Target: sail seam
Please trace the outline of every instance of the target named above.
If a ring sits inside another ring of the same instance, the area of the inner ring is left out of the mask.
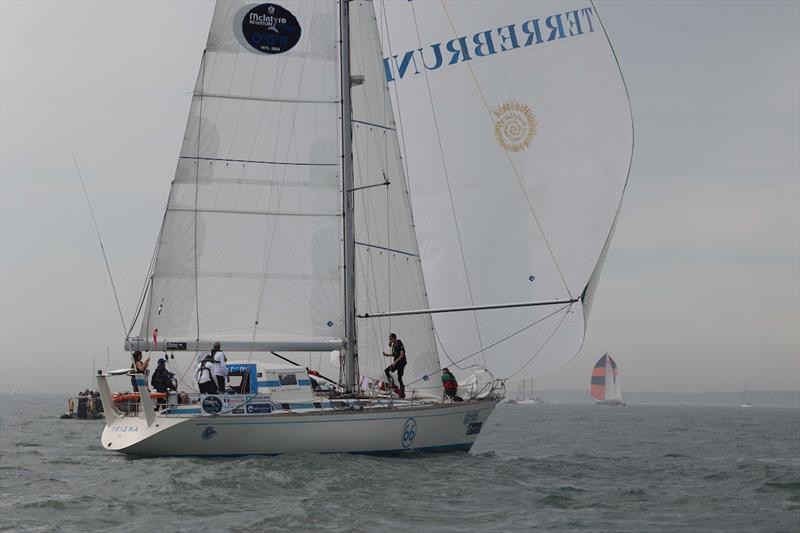
[[[252,185],[282,187],[296,187],[325,190],[326,189],[334,189],[338,190],[339,186],[334,184],[328,185],[320,185],[317,181],[305,180],[294,182],[284,182],[277,180],[250,178],[204,178],[196,181],[203,184],[231,184]],[[177,178],[173,180],[173,184],[194,184],[196,180],[189,178]],[[378,184],[374,186],[381,186],[386,184]]]
[[[226,99],[252,101],[256,101],[284,103],[327,104],[338,104],[338,100],[322,100],[302,99],[280,98],[261,97],[240,95],[228,95],[217,93],[206,93],[200,94],[196,92],[192,94],[199,97],[208,98]]]
[[[186,208],[168,207],[167,210],[173,212],[190,212],[205,213],[228,214],[257,215],[268,216],[287,216],[310,217],[341,217],[340,213],[332,212],[327,213],[321,212],[286,212],[266,211],[244,210],[233,210],[206,208],[199,209]]]
[[[220,158],[189,156],[182,155],[178,158],[183,159],[213,161],[244,163],[260,164],[283,165],[306,166],[337,166],[337,163],[327,163],[305,162],[270,161],[262,160],[248,160],[242,159]]]
[[[214,271],[199,271],[196,276],[203,278],[217,278],[221,279],[225,278],[238,279],[272,279],[295,280],[306,280],[336,282],[338,279],[338,275],[328,276],[320,276],[311,274],[269,273],[251,273],[245,272],[241,273]],[[154,273],[152,279],[174,279],[189,278],[195,275],[193,273],[169,272],[162,272],[158,273]]]

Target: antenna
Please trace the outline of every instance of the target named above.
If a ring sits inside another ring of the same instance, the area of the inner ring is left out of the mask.
[[[123,334],[127,336],[127,331],[116,289],[111,272],[109,264],[102,240],[98,224],[97,223],[94,211],[91,204],[86,187],[79,168],[75,154],[73,152],[72,155],[75,166],[80,182],[92,219],[105,265],[108,276],[112,289],[123,329]]]

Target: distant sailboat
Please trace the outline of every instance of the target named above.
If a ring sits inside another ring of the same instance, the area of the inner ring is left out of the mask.
[[[545,403],[539,394],[536,394],[533,385],[533,378],[529,378],[521,382],[520,386],[517,390],[516,399],[516,403],[522,405],[533,405]]]
[[[744,408],[748,408],[752,407],[752,403],[748,400],[747,399],[747,390],[746,388],[743,392],[741,402],[741,407]]]
[[[616,406],[624,406],[625,404],[622,400],[622,389],[618,366],[611,356],[606,353],[598,360],[593,369],[591,379],[591,394],[597,404]]]

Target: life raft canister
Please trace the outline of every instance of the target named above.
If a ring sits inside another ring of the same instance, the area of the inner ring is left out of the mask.
[[[112,399],[114,403],[122,401],[140,401],[140,393],[115,393]],[[167,399],[167,393],[153,392],[149,395],[151,399]]]

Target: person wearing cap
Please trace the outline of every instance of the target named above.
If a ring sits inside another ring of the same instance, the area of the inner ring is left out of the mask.
[[[405,367],[407,363],[405,350],[402,341],[398,339],[395,333],[389,334],[389,345],[392,351],[389,353],[383,352],[384,356],[394,358],[392,363],[385,369],[385,373],[390,383],[394,386],[394,382],[391,373],[396,370],[400,393],[399,394],[400,398],[405,398],[404,385],[402,380]]]
[[[199,388],[201,394],[217,394],[218,390],[214,374],[214,369],[213,358],[210,354],[206,354],[203,360],[198,365],[195,375]]]
[[[158,393],[168,393],[169,390],[176,390],[176,385],[174,381],[174,374],[169,371],[166,367],[166,359],[160,358],[157,362],[157,367],[152,376],[151,381],[151,385]],[[156,403],[161,404],[166,403],[166,398],[158,398]]]

